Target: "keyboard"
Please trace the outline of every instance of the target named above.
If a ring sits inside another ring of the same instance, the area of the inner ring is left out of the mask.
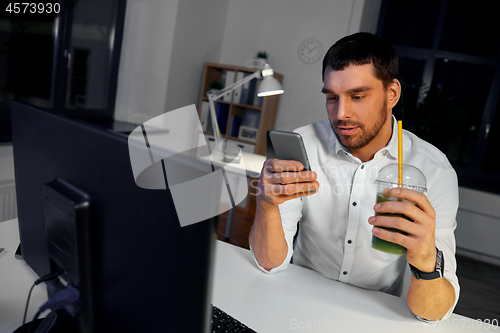
[[[212,333],[257,333],[239,321],[215,306],[213,306],[212,318],[211,322],[212,326]]]

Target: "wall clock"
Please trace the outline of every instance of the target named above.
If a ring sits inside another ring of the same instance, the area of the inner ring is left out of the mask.
[[[320,59],[322,55],[323,51],[323,47],[320,41],[316,39],[312,38],[307,38],[299,45],[298,52],[299,58],[305,63],[309,64],[314,63]]]

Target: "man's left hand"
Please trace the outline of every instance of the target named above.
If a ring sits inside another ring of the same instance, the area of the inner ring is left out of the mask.
[[[402,188],[385,189],[384,196],[407,200],[405,201],[388,201],[376,204],[374,207],[375,212],[382,213],[402,214],[412,220],[412,221],[400,217],[378,216],[373,216],[368,219],[369,223],[373,225],[373,234],[381,239],[401,245],[407,249],[407,261],[421,271],[426,272],[431,272],[435,270],[436,254],[435,238],[436,216],[435,211],[425,195],[415,191]],[[406,232],[407,235],[395,232],[388,231],[378,227],[394,228]]]

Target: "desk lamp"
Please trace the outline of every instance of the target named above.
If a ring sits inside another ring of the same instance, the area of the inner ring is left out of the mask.
[[[219,91],[208,90],[207,95],[209,102],[209,109],[215,138],[216,146],[214,153],[220,153],[224,154],[224,142],[221,137],[219,126],[217,120],[215,109],[215,101],[219,99],[228,93],[234,90],[238,87],[250,81],[255,78],[258,79],[262,77],[262,80],[257,90],[257,96],[262,97],[280,94],[284,92],[280,83],[273,75],[273,69],[262,58],[248,61],[246,67],[257,68],[255,72],[248,76],[238,81]],[[231,158],[236,158],[237,154],[236,155]]]

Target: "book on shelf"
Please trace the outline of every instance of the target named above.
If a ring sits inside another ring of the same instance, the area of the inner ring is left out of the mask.
[[[259,128],[261,115],[260,111],[249,109],[245,109],[242,125],[246,127],[256,128],[258,129]]]
[[[208,124],[210,120],[209,115],[210,114],[209,107],[209,102],[205,101],[202,101],[202,103],[200,113],[200,120],[202,128],[203,131],[207,132],[208,130]],[[212,128],[211,125],[210,128]]]
[[[250,82],[246,82],[243,86],[242,84],[241,90],[240,101],[237,103],[243,104],[247,104],[248,101],[249,91]],[[249,73],[244,73],[244,78],[252,74]]]
[[[234,83],[235,83],[236,72],[234,71],[228,70],[224,70],[222,76],[222,81],[223,89],[227,88],[229,86]],[[222,100],[229,103],[232,102],[233,91],[228,91],[222,98]]]
[[[216,107],[216,111],[217,123],[218,123],[221,134],[224,135],[226,134],[226,129],[228,120],[229,110],[230,105],[228,104],[221,103],[217,103]]]
[[[207,125],[206,123],[206,128],[203,129],[204,131],[209,133],[213,133],[213,126],[211,118],[211,114],[209,112],[208,118]]]
[[[256,91],[257,81],[258,80],[254,79],[250,81],[248,92],[247,102],[242,104],[254,105],[254,100],[256,97]]]
[[[232,115],[230,120],[229,133],[231,137],[238,137],[239,131],[242,121],[242,117],[238,115]]]
[[[241,84],[238,88],[237,86],[233,92],[233,96],[232,101],[234,103],[240,103],[242,90],[242,86]],[[235,79],[235,83],[241,81],[244,77],[245,72],[237,72],[236,75]]]

